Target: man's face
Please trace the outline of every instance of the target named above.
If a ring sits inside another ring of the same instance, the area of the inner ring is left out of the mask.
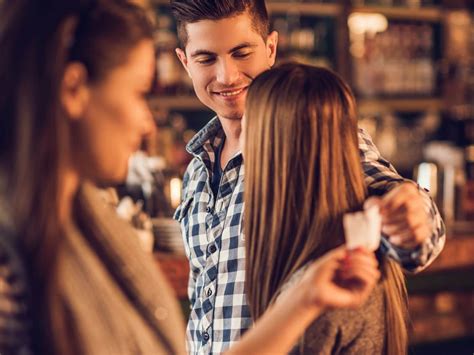
[[[221,119],[240,120],[243,114],[248,86],[257,75],[268,69],[274,64],[278,37],[276,32],[271,33],[265,42],[261,35],[253,29],[251,18],[247,12],[240,15],[215,21],[204,20],[186,25],[188,40],[185,50],[177,49],[177,55],[192,79],[195,91],[200,101],[214,111]]]

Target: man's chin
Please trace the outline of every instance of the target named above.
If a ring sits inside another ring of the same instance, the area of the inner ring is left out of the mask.
[[[232,121],[241,120],[243,116],[243,111],[237,110],[231,110],[233,111],[228,110],[230,111],[225,111],[217,112],[217,116],[222,119],[224,119]]]
[[[230,115],[219,115],[218,114],[219,118],[231,121],[240,121],[242,118],[243,114],[234,114]]]

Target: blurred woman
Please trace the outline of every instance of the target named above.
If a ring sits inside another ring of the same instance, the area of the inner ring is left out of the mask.
[[[362,209],[367,194],[359,157],[355,100],[349,88],[337,75],[326,69],[297,64],[288,64],[264,73],[255,79],[249,89],[243,128],[245,142],[243,147],[245,163],[245,199],[246,203],[245,220],[247,274],[246,281],[247,293],[253,319],[258,319],[283,291],[300,280],[302,273],[311,262],[330,250],[344,243],[343,214]],[[407,334],[405,321],[406,307],[406,292],[401,268],[393,261],[382,258],[381,265],[383,280],[375,289],[363,307],[355,310],[336,310],[327,312],[312,324],[301,339],[294,353],[321,354],[405,354],[407,344]]]
[[[0,144],[2,170],[6,188],[2,192],[11,206],[9,220],[14,222],[11,234],[18,238],[17,243],[26,261],[26,270],[31,280],[33,335],[34,347],[41,353],[133,353],[135,349],[145,352],[183,352],[181,318],[168,316],[179,312],[179,307],[162,275],[156,272],[152,261],[137,254],[133,238],[129,237],[127,226],[97,198],[93,184],[117,183],[125,179],[129,155],[136,150],[153,123],[146,96],[151,87],[154,69],[153,27],[140,9],[123,1],[19,1],[7,2],[1,11],[0,38],[1,57]]]
[[[129,157],[139,146],[142,139],[152,128],[153,122],[147,103],[147,95],[152,86],[154,75],[153,27],[142,10],[126,1],[114,0],[89,0],[75,1],[53,0],[7,0],[0,9],[0,247],[0,353],[81,354],[139,354],[184,353],[184,327],[177,301],[153,259],[142,252],[130,226],[116,216],[115,212],[98,197],[97,187],[122,182],[126,176]],[[342,248],[330,254],[321,262],[313,263],[305,275],[306,280],[296,296],[288,299],[270,310],[232,351],[239,353],[289,349],[307,325],[327,307],[357,306],[365,299],[379,276],[375,259],[362,253],[354,254],[354,264],[347,276],[359,282],[349,287],[332,279],[346,253]],[[276,336],[275,326],[286,331],[285,336]]]

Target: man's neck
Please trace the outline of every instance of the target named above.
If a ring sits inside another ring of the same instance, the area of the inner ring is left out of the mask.
[[[227,164],[233,156],[234,156],[239,152],[240,148],[239,140],[241,132],[241,120],[220,119],[224,132],[226,138],[224,144],[221,155],[220,163],[223,170]]]

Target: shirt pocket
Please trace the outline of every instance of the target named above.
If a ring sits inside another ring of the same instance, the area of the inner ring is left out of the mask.
[[[174,219],[181,223],[184,217],[186,217],[192,204],[194,197],[192,196],[188,196],[190,197],[185,198],[181,204],[178,207],[174,214],[173,219]]]

